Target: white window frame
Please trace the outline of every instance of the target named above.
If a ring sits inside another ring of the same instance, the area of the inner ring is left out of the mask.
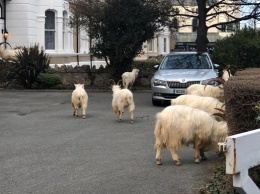
[[[50,10],[46,10],[45,13],[45,49],[48,50],[55,50],[56,34],[56,28],[55,30],[56,26],[55,15],[56,15],[55,11]],[[46,29],[46,24],[47,20],[46,22],[47,16],[47,12],[52,12],[53,14],[53,18],[52,18],[53,20],[54,28],[48,29]],[[53,39],[53,43],[50,47],[48,44],[47,45],[49,37],[51,39]],[[48,31],[51,34],[53,34],[53,38],[52,36],[48,37]],[[52,32],[54,33],[51,33]]]

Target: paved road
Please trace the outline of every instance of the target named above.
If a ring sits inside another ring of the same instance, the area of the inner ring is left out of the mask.
[[[207,153],[209,160],[197,165],[193,163],[193,148],[185,148],[179,153],[183,161],[183,166],[175,166],[169,151],[165,150],[162,155],[164,165],[158,167],[155,162],[154,137],[153,133],[155,119],[155,114],[165,107],[152,107],[149,92],[134,92],[136,108],[134,124],[130,124],[129,114],[126,110],[122,122],[118,123],[111,107],[112,92],[89,92],[89,103],[86,119],[72,117],[72,108],[70,102],[71,92],[10,91],[0,90],[0,194],[104,194],[181,194],[194,194],[204,185],[211,173],[216,154]]]

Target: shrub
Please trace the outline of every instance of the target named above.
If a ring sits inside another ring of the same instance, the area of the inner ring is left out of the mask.
[[[212,58],[214,62],[215,63],[219,64],[221,68],[225,67],[228,64],[235,65],[238,69],[242,69],[250,67],[260,67],[260,59],[258,55],[259,55],[260,49],[260,30],[255,30],[251,28],[244,28],[244,29],[236,31],[235,33],[230,36],[217,41],[214,48],[214,52],[212,54]]]
[[[30,46],[29,48],[25,47],[25,46],[20,49],[22,50],[18,52],[17,57],[13,66],[12,71],[17,81],[21,83],[25,88],[32,88],[33,83],[36,81],[37,76],[41,73],[45,73],[49,67],[50,60],[43,50],[44,49],[39,49],[39,47],[36,43],[34,46]]]
[[[0,75],[0,85],[1,87],[5,87],[12,82],[13,76],[12,78],[12,74],[10,74],[13,63],[11,61],[7,61],[0,59],[0,70],[1,68]]]
[[[38,84],[38,87],[41,88],[47,89],[49,88],[53,88],[58,85],[62,84],[61,78],[54,74],[44,73],[40,73],[42,74],[39,74],[36,80]]]
[[[256,104],[255,108],[257,112],[257,117],[256,118],[257,122],[260,122],[260,102],[259,100]]]
[[[146,68],[152,68],[152,70],[154,66],[160,64],[161,61],[134,61],[133,63],[133,67],[134,66],[137,68],[141,68],[139,69]]]

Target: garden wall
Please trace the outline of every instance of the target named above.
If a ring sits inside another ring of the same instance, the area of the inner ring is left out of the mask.
[[[93,86],[99,88],[108,88],[111,84],[112,83],[108,80],[111,79],[107,69],[102,66],[98,69],[92,68],[91,70],[89,65],[84,65],[80,66],[73,67],[69,66],[63,66],[59,67],[57,66],[49,69],[49,73],[53,73],[59,76],[64,84],[67,85],[71,85],[78,82],[79,83],[84,83],[86,87],[87,86]],[[138,76],[134,84],[134,87],[137,87],[150,88],[150,81],[152,77],[156,70],[150,67],[146,67],[145,65],[143,66],[136,67],[140,70]]]

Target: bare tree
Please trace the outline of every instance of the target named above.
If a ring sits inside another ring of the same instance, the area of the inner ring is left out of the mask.
[[[198,22],[193,25],[197,24],[197,32],[196,47],[198,52],[205,52],[207,48],[208,41],[207,36],[208,29],[212,28],[216,28],[220,30],[227,26],[229,26],[232,24],[238,24],[239,27],[239,22],[248,20],[253,19],[259,19],[260,13],[258,8],[260,5],[260,1],[250,0],[195,0],[175,0],[175,7],[172,11],[171,17],[179,18],[178,28],[192,25],[185,22],[185,19],[190,18],[195,18]],[[218,18],[220,17],[224,17],[227,19],[224,21],[219,21]],[[185,12],[181,11],[176,7],[180,6]],[[198,9],[194,9],[195,6]]]

